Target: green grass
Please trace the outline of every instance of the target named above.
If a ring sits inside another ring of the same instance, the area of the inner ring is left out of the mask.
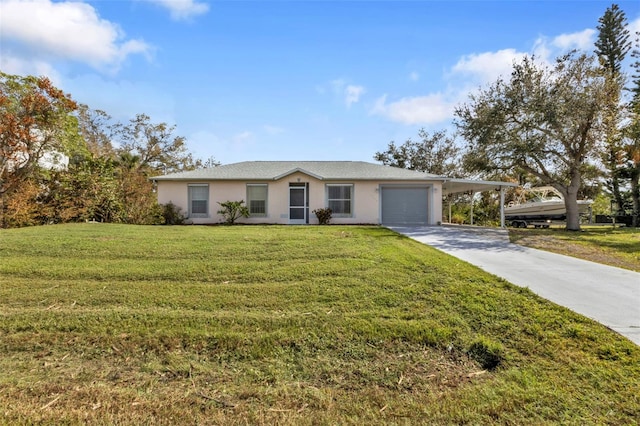
[[[529,247],[537,248],[584,259],[640,272],[640,228],[616,228],[609,226],[583,226],[582,232],[567,231],[559,228],[543,229],[510,229],[509,232],[511,241]]]
[[[634,424],[640,416],[640,348],[604,327],[456,259],[383,228],[330,226],[142,227],[120,225],[84,224],[0,230],[0,381],[0,423],[143,424]]]

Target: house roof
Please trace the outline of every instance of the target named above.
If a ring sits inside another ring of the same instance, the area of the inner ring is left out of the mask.
[[[252,180],[257,181],[278,180],[294,173],[300,172],[322,180],[411,180],[442,181],[447,178],[441,176],[394,167],[359,161],[248,161],[223,165],[215,167],[153,177],[151,179],[158,181],[190,181],[199,180],[203,181],[218,180]]]

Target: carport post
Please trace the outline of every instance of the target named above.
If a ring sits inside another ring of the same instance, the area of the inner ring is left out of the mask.
[[[477,192],[471,191],[471,200],[470,219],[470,225],[474,225],[474,214],[473,216],[474,201],[475,193]]]
[[[500,218],[501,228],[505,228],[505,219],[504,206],[505,196],[504,191],[504,187],[500,186]]]

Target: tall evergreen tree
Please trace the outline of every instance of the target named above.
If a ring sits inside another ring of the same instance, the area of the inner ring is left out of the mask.
[[[599,24],[596,29],[599,31],[598,38],[595,43],[595,53],[599,58],[603,67],[613,76],[620,75],[622,62],[631,48],[630,32],[627,28],[627,19],[624,11],[621,10],[617,4],[612,4],[599,19]]]
[[[630,34],[627,28],[627,19],[625,14],[616,3],[611,5],[599,20],[598,31],[598,37],[595,43],[595,52],[599,59],[603,74],[606,80],[606,102],[604,106],[605,110],[603,117],[606,147],[603,157],[609,176],[608,186],[615,201],[619,208],[623,208],[624,200],[621,190],[621,182],[624,177],[624,153],[621,130],[622,112],[621,95],[624,84],[624,75],[622,71],[622,63],[631,48]]]
[[[632,66],[632,83],[630,89],[632,97],[629,103],[629,118],[628,123],[624,130],[626,162],[625,173],[630,182],[633,216],[632,222],[633,226],[640,226],[640,33],[636,33],[635,47],[631,55],[634,59]]]

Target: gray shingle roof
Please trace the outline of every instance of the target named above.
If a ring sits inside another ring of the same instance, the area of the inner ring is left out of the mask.
[[[152,179],[160,181],[209,180],[277,180],[299,171],[322,180],[444,180],[444,178],[436,175],[399,168],[359,161],[248,161],[223,165],[207,169],[202,169],[153,177]]]

